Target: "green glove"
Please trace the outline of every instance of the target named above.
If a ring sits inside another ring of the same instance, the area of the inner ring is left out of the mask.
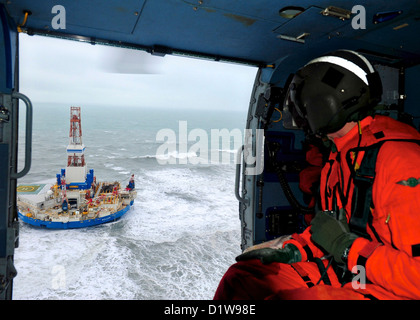
[[[297,247],[292,244],[286,244],[283,249],[263,248],[250,251],[242,254],[236,257],[236,261],[244,261],[252,259],[260,259],[263,264],[269,264],[273,262],[288,263],[292,263],[301,261],[302,257]]]
[[[340,209],[339,218],[337,219],[333,216],[336,213],[327,211],[322,211],[317,213],[311,222],[311,230],[312,234],[311,239],[329,253],[333,255],[336,262],[343,263],[342,257],[346,249],[350,247],[358,236],[355,234],[351,233],[348,225],[344,210]]]

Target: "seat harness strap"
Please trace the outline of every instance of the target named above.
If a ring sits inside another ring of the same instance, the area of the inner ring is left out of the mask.
[[[420,145],[420,140],[410,139],[391,139],[387,140],[382,140],[372,145],[365,147],[358,147],[349,150],[346,156],[347,163],[351,163],[350,158],[351,152],[357,151],[355,152],[364,151],[365,153],[361,163],[359,169],[353,172],[354,191],[353,192],[351,217],[349,223],[350,231],[358,235],[372,240],[366,230],[367,224],[370,224],[372,231],[374,231],[371,225],[372,219],[372,210],[374,209],[374,205],[372,197],[372,188],[376,173],[376,169],[375,171],[377,156],[380,149],[385,142],[390,141],[412,142]],[[377,240],[380,241],[379,237]]]

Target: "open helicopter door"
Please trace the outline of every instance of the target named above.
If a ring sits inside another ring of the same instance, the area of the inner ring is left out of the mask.
[[[18,247],[19,229],[16,202],[16,193],[17,179],[23,176],[29,171],[31,163],[32,119],[32,106],[30,100],[18,91],[18,35],[16,31],[16,27],[8,15],[3,5],[0,5],[0,17],[1,21],[0,28],[0,111],[0,299],[12,299],[13,279],[17,272],[14,266],[14,249]],[[19,171],[18,166],[18,144],[19,100],[23,101],[26,107],[26,127],[24,167]]]

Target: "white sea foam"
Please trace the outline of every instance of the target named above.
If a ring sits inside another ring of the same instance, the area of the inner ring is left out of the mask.
[[[116,171],[121,171],[125,169],[122,167],[117,166],[114,166],[110,168]]]
[[[52,231],[37,229],[23,225],[21,229],[21,244],[16,254],[16,261],[19,274],[15,281],[15,299],[211,299],[222,274],[233,261],[233,257],[239,253],[239,227],[235,203],[230,193],[226,192],[230,187],[229,179],[225,178],[215,181],[189,168],[172,168],[153,172],[137,173],[142,179],[137,182],[139,194],[133,209],[117,222],[89,229]],[[64,284],[60,288],[57,270],[63,267]],[[232,169],[228,176],[232,177]]]

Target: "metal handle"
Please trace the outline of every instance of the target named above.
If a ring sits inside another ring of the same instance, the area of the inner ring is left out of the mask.
[[[32,131],[33,109],[32,104],[28,97],[18,92],[12,93],[12,98],[21,99],[25,103],[26,107],[26,117],[25,140],[25,163],[24,167],[20,172],[12,173],[10,177],[16,179],[22,177],[28,173],[30,169],[31,165],[32,143]]]
[[[237,153],[236,166],[235,186],[235,195],[238,201],[245,204],[249,204],[249,200],[245,198],[242,198],[239,193],[241,172],[241,159],[242,153],[244,149],[244,145],[243,145],[238,149]]]

